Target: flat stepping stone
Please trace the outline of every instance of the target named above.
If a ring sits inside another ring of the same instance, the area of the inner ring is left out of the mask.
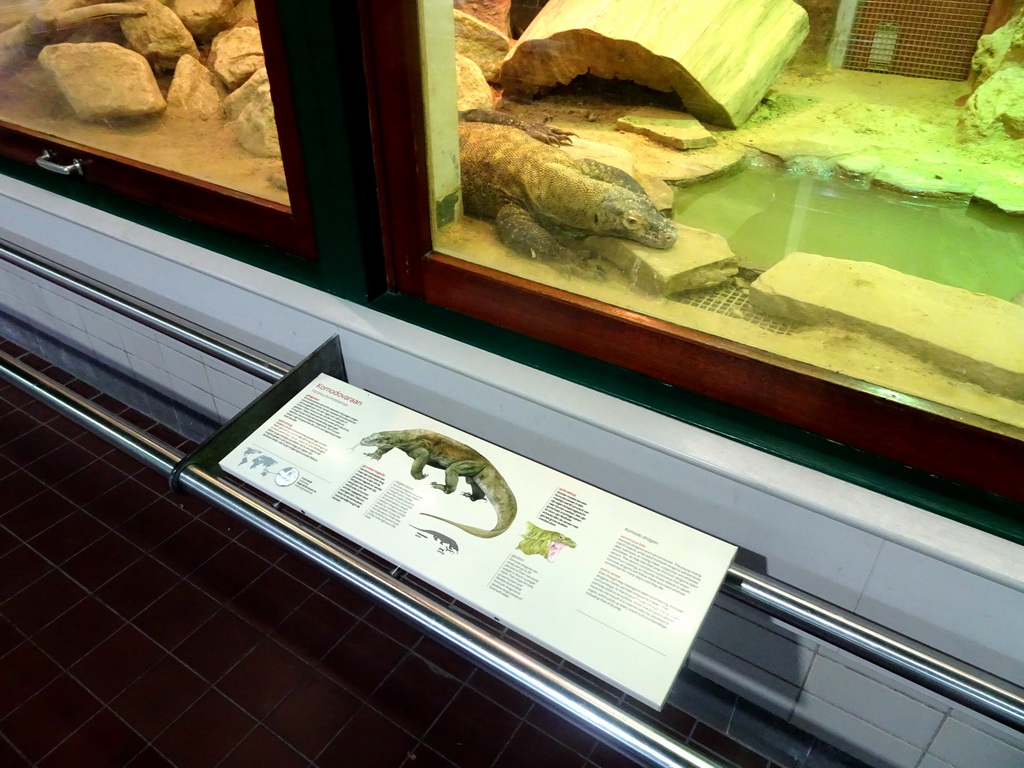
[[[737,261],[724,237],[715,233],[674,223],[679,237],[671,249],[655,249],[634,242],[612,237],[592,236],[584,239],[584,245],[612,263],[622,271],[636,288],[647,293],[663,296],[715,286],[733,277],[738,272]]]
[[[987,391],[1017,400],[1024,399],[1024,308],[1008,301],[915,277],[880,265],[795,252],[763,273],[751,286],[750,303],[764,313],[800,323],[832,325],[865,333],[936,366],[954,379],[977,384]]]
[[[621,130],[637,133],[674,149],[681,150],[698,149],[714,145],[716,141],[713,135],[695,118],[688,114],[653,108],[642,108],[619,118],[615,126]]]

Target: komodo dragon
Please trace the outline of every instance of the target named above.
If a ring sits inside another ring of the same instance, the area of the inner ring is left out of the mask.
[[[375,451],[366,455],[378,460],[391,450],[397,448],[413,459],[411,474],[414,479],[424,479],[423,468],[429,466],[445,469],[445,483],[430,483],[448,495],[455,491],[460,477],[465,477],[473,492],[464,494],[473,501],[485,498],[489,501],[497,514],[496,526],[490,530],[466,525],[435,515],[424,515],[449,523],[477,537],[492,538],[506,531],[515,519],[517,508],[516,499],[503,477],[485,457],[469,446],[433,431],[417,429],[378,432],[363,438],[359,445],[376,447]]]
[[[499,239],[518,253],[549,263],[585,267],[595,255],[562,246],[553,233],[614,236],[629,239],[654,248],[667,249],[675,243],[677,234],[671,222],[660,213],[638,183],[624,171],[590,159],[575,160],[553,146],[569,142],[570,133],[541,124],[525,125],[511,115],[484,110],[461,112],[459,128],[462,194],[465,212],[471,216],[495,220]]]

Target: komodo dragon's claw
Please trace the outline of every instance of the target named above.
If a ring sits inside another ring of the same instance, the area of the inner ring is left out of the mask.
[[[546,125],[541,123],[535,123],[525,127],[526,132],[534,138],[549,145],[558,146],[572,144],[572,137],[578,134],[553,126]]]

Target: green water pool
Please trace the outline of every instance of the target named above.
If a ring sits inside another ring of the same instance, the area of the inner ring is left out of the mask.
[[[839,179],[755,167],[699,186],[682,189],[676,193],[673,218],[680,223],[716,232],[726,237],[742,266],[765,271],[790,252],[801,251],[839,258],[873,262],[919,277],[1008,300],[1024,290],[1024,218],[1012,217],[986,206],[911,197]]]

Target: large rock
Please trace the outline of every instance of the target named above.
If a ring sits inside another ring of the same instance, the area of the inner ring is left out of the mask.
[[[792,0],[642,0],[550,0],[529,26],[503,64],[500,80],[508,97],[529,97],[588,73],[600,78],[632,81],[658,91],[677,93],[688,112],[703,121],[730,127],[740,126],[759,104],[785,64],[791,59],[808,33],[808,14]]]
[[[95,122],[146,118],[163,112],[166,104],[149,64],[141,54],[112,43],[101,42],[76,44],[67,43],[47,46],[40,52],[38,59],[41,66],[54,77],[57,87],[80,119]]]
[[[750,301],[760,311],[802,323],[834,325],[866,333],[931,363],[954,378],[972,382],[993,393],[1019,400],[1024,399],[1024,307],[987,295],[979,294],[915,277],[876,264],[837,259],[804,253],[793,253],[763,273],[751,286]]]
[[[1005,65],[1024,65],[1024,12],[1018,11],[1007,23],[992,32],[980,38],[972,61],[972,79],[975,87],[982,84]]]
[[[456,54],[457,98],[457,107],[460,112],[475,109],[493,110],[494,97],[490,87],[479,66],[469,58]]]
[[[1024,67],[1010,66],[997,71],[978,87],[968,100],[958,124],[958,136],[963,141],[981,141],[994,136],[1007,136],[1015,139],[1024,137]]]
[[[134,0],[145,7],[147,13],[143,16],[122,19],[121,28],[129,47],[144,56],[151,64],[155,70],[173,70],[181,57],[187,55],[198,58],[199,52],[192,36],[180,19],[172,10],[157,0]]]
[[[257,71],[265,66],[265,61],[259,29],[251,26],[242,26],[220,33],[212,42],[209,60],[211,68],[221,79],[229,90],[233,90],[244,83]]]
[[[511,37],[510,20],[510,14],[511,0],[454,0],[454,9],[468,14],[493,27],[507,38]]]
[[[478,65],[488,82],[497,82],[502,63],[510,49],[510,41],[497,29],[466,13],[454,10],[455,20],[456,49],[457,53],[470,59]]]
[[[223,115],[222,96],[218,88],[219,82],[216,76],[191,55],[184,55],[179,60],[167,96],[168,109],[178,114],[201,120],[219,119]]]
[[[281,154],[269,79],[265,68],[261,68],[239,88],[225,99],[223,105],[225,117],[235,122],[238,141],[246,150],[258,156],[271,158],[280,157]]]
[[[232,0],[170,0],[169,4],[172,10],[179,16],[186,27],[199,42],[204,43],[212,39],[219,33],[229,27],[233,20],[234,6]]]
[[[663,296],[715,286],[736,275],[738,271],[736,258],[722,235],[675,223],[678,237],[672,248],[664,250],[647,247],[634,242],[612,237],[591,236],[584,240],[584,246],[596,252],[619,268],[640,291]]]

